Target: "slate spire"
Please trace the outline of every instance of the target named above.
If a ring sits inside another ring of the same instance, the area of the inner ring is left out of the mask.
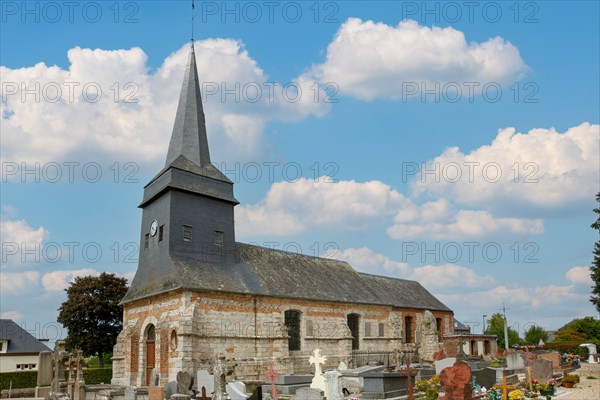
[[[192,41],[191,49],[185,72],[172,134],[170,141],[166,162],[166,167],[175,161],[178,157],[183,156],[197,166],[202,167],[211,163],[210,157],[205,123],[205,119],[195,57],[194,45]]]

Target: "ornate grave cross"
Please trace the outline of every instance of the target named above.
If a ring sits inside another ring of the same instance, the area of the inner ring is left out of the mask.
[[[503,400],[508,400],[508,389],[512,390],[516,390],[517,388],[516,386],[512,385],[508,385],[507,382],[506,377],[503,377],[503,384],[501,385],[494,385],[493,388],[501,388],[502,390]]]
[[[408,400],[414,400],[412,378],[410,367],[411,360],[410,355],[406,355],[406,366],[407,382],[408,396]]]
[[[316,348],[313,352],[313,356],[309,357],[309,363],[315,365],[315,374],[311,383],[310,387],[313,388],[318,389],[326,393],[327,391],[325,380],[321,368],[321,364],[324,364],[327,358],[320,355],[320,350]]]
[[[278,400],[276,387],[275,386],[275,380],[277,380],[281,375],[280,373],[274,370],[273,365],[271,365],[268,372],[266,373],[265,378],[271,381],[271,389],[272,399],[274,400]]]

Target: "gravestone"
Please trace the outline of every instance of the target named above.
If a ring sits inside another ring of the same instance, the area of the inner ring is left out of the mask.
[[[135,387],[129,386],[125,388],[124,393],[124,400],[137,400],[137,388]]]
[[[205,388],[208,398],[214,391],[214,376],[206,370],[197,370],[197,383],[198,391],[201,393],[203,387]]]
[[[541,359],[533,359],[529,361],[528,367],[526,370],[528,377],[528,381],[535,380],[541,383],[548,383],[551,378],[552,380],[553,373],[552,362],[548,360],[539,358]]]
[[[442,370],[446,368],[451,367],[456,363],[457,359],[454,357],[451,357],[436,361],[435,362],[436,375],[439,375],[442,371]]]
[[[529,352],[521,354],[521,357],[524,361],[526,366],[530,365],[531,361],[538,358],[538,356],[536,353]]]
[[[315,365],[315,374],[312,380],[310,387],[314,389],[318,389],[322,391],[327,395],[327,389],[325,379],[321,369],[321,365],[325,363],[326,357],[321,356],[319,348],[313,351],[313,355],[309,359],[309,363]]]
[[[193,376],[189,372],[185,371],[178,372],[176,377],[177,385],[177,394],[189,395],[194,383]]]
[[[338,371],[347,371],[348,369],[348,368],[347,364],[343,361],[341,361],[338,366]]]
[[[226,377],[233,374],[233,369],[228,366],[225,359],[225,356],[221,354],[216,356],[214,368],[214,391],[213,400],[231,400],[227,393],[226,386]]]
[[[246,386],[243,382],[239,381],[235,381],[227,384],[226,387],[226,391],[229,396],[232,400],[244,400],[248,399],[251,395],[246,394]]]
[[[167,383],[164,387],[164,398],[168,400],[171,399],[172,395],[178,394],[178,384],[176,381],[172,381]]]
[[[312,388],[301,388],[296,391],[296,392],[295,396],[297,400],[323,400],[323,394],[321,390]]]
[[[340,378],[342,374],[338,370],[328,371],[324,373],[327,387],[326,397],[327,395],[327,400],[342,400],[344,396],[343,396],[341,384],[341,380]]]
[[[40,398],[46,397],[52,390],[53,372],[53,353],[50,351],[43,351],[39,353],[38,362],[38,368],[37,383],[35,391],[35,397]]]
[[[599,363],[596,360],[597,352],[597,348],[595,344],[591,344],[585,343],[587,344],[582,344],[578,347],[586,347],[588,350],[588,355],[589,353],[588,359],[588,363],[593,364]]]
[[[178,394],[174,394],[171,396],[171,400],[191,400],[191,396],[190,395]]]
[[[153,387],[149,387],[148,390],[148,400],[164,400],[166,397],[165,389],[163,387],[159,386],[155,386]]]
[[[150,387],[157,386],[159,385],[160,376],[157,368],[153,368],[151,372],[150,383]]]
[[[506,356],[507,368],[513,370],[521,370],[525,368],[525,360],[521,357],[522,353],[511,353]]]
[[[440,373],[440,383],[446,394],[439,400],[471,400],[471,371],[467,363],[459,359],[452,367],[446,368]]]
[[[553,370],[561,370],[560,365],[561,357],[559,353],[555,351],[550,352],[541,354],[538,355],[539,358],[544,359],[551,361]]]
[[[477,370],[472,370],[472,374],[475,378],[477,383],[482,387],[484,387],[488,389],[497,383],[496,370],[488,368]]]

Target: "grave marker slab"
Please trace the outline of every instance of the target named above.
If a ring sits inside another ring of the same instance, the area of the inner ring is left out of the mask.
[[[148,390],[148,400],[163,400],[166,398],[165,395],[165,391],[163,387],[157,386],[153,386],[155,387],[149,387]]]
[[[472,396],[471,389],[471,370],[467,363],[459,359],[452,367],[446,368],[440,373],[440,383],[446,394],[439,400],[470,400]]]
[[[341,384],[341,380],[340,378],[342,374],[336,370],[331,371],[324,372],[327,388],[326,396],[328,400],[342,400],[344,396],[343,396]]]
[[[548,360],[539,358],[541,359],[534,359],[530,361],[526,371],[531,374],[528,377],[528,381],[533,379],[541,383],[548,383],[551,378],[552,380],[553,373],[552,362]]]
[[[200,392],[203,386],[206,391],[207,396],[211,397],[210,396],[214,391],[214,376],[206,370],[197,370],[197,383],[198,389]]]
[[[312,388],[301,388],[296,391],[296,392],[295,396],[297,400],[323,400],[323,394],[321,390]]]
[[[560,363],[561,357],[559,353],[555,351],[554,351],[546,353],[540,354],[537,357],[551,361],[552,365],[553,370],[560,370]]]
[[[440,360],[434,362],[435,366],[437,376],[438,375],[442,372],[442,370],[446,368],[451,367],[456,363],[457,359],[454,357],[451,357]]]
[[[522,353],[511,353],[506,356],[507,368],[513,370],[521,370],[525,368],[525,361],[522,356]]]

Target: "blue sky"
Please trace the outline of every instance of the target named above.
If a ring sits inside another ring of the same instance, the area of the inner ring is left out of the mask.
[[[417,280],[454,310],[457,319],[474,325],[506,304],[510,323],[521,331],[532,322],[554,330],[575,317],[597,315],[588,300],[590,289],[587,271],[597,234],[591,230],[595,194],[599,189],[599,41],[598,2],[474,2],[471,9],[462,2],[343,1],[339,2],[275,2],[271,10],[264,2],[196,2],[195,39],[200,78],[204,83],[205,105],[212,159],[235,183],[237,240],[344,259],[361,271]],[[1,315],[16,319],[39,336],[55,336],[57,308],[65,298],[62,290],[74,276],[110,271],[131,278],[137,264],[143,187],[163,166],[189,45],[191,5],[188,1],[81,2],[72,11],[62,2],[3,2],[0,41],[2,92],[2,244]]]

